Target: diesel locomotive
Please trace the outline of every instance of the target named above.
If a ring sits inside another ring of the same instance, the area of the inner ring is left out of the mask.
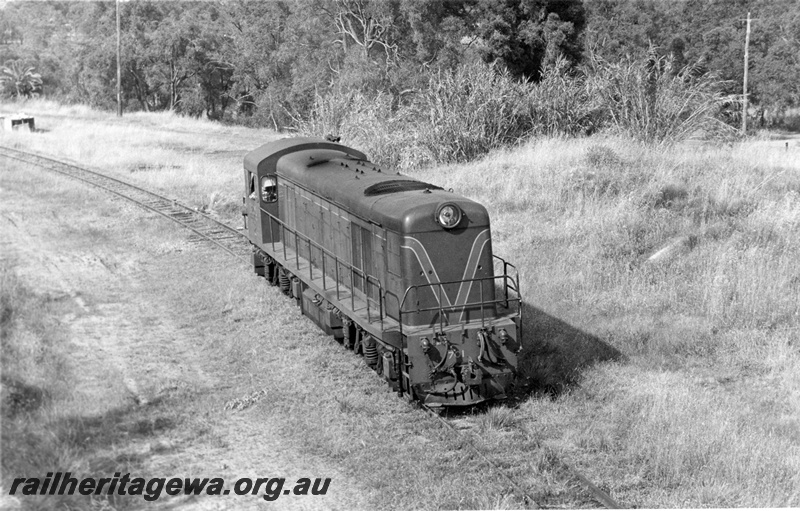
[[[367,160],[365,154],[344,145],[319,138],[287,138],[260,146],[245,156],[243,212],[247,235],[253,246],[253,269],[297,301],[303,313],[334,338],[357,353],[400,394],[432,407],[465,406],[506,398],[514,380],[521,343],[521,302],[516,268],[492,253],[490,222],[486,209],[476,202],[439,187],[393,172]]]

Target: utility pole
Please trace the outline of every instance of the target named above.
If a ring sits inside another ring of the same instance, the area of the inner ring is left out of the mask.
[[[747,115],[748,99],[747,92],[748,70],[748,53],[751,23],[750,12],[748,12],[747,18],[745,47],[744,56],[744,66],[743,89],[742,118],[742,136],[746,136],[747,130]]]
[[[121,88],[121,48],[120,25],[120,1],[116,0],[116,34],[117,38],[116,45],[116,83],[117,105],[117,116],[122,117]]]

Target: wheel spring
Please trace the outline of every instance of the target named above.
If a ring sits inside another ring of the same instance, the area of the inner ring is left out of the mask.
[[[377,346],[374,340],[371,339],[364,344],[363,349],[364,358],[366,362],[369,366],[374,367],[377,365],[379,356]]]

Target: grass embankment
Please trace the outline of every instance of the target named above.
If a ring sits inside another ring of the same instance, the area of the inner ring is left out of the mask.
[[[525,327],[530,345],[525,361],[527,372],[539,388],[563,390],[555,400],[529,399],[513,415],[535,419],[527,431],[583,467],[594,479],[607,482],[623,501],[651,507],[797,506],[800,502],[800,356],[797,338],[800,314],[800,145],[754,141],[727,146],[686,145],[658,152],[622,140],[589,138],[578,140],[544,140],[464,166],[436,169],[423,176],[486,203],[494,220],[494,249],[518,265],[529,312]],[[590,366],[603,358],[617,361]]]
[[[511,459],[532,484],[546,485],[551,455],[564,456],[625,504],[649,507],[799,506],[800,502],[800,357],[796,339],[800,316],[800,147],[753,140],[726,146],[691,144],[655,150],[620,139],[596,137],[570,140],[545,139],[465,165],[416,171],[414,175],[485,203],[493,218],[494,251],[518,266],[525,300],[525,369],[534,393],[513,410],[500,409],[476,420],[481,442]],[[118,124],[109,116],[101,130],[80,119],[54,120],[46,133],[10,137],[18,143],[106,168],[200,206],[219,196],[216,208],[234,218],[239,199],[241,156],[272,134],[249,131],[246,139],[233,132],[212,133],[201,123],[193,135]],[[329,413],[330,429],[304,421],[297,431],[317,435],[307,449],[357,470],[352,449],[338,440],[349,433]],[[385,426],[372,410],[390,396],[363,396],[339,393],[336,398],[342,417],[362,417],[379,429]],[[260,369],[257,338],[230,350],[230,359],[244,370]],[[504,505],[477,495],[460,504],[443,496],[449,505]],[[323,358],[309,362],[321,371],[350,371]],[[292,401],[280,397],[278,409],[292,411]],[[395,489],[375,480],[376,491]],[[432,460],[428,471],[443,460]]]

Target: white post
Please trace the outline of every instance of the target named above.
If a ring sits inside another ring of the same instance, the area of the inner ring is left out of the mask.
[[[120,4],[119,0],[116,0],[116,33],[117,37],[116,44],[116,79],[117,109],[117,116],[122,117],[121,88],[121,48],[120,25]]]
[[[746,36],[744,58],[743,94],[742,113],[742,136],[746,136],[747,130],[747,115],[748,99],[747,92],[748,70],[748,52],[750,33],[750,27],[751,21],[750,14],[748,11],[746,30]]]

